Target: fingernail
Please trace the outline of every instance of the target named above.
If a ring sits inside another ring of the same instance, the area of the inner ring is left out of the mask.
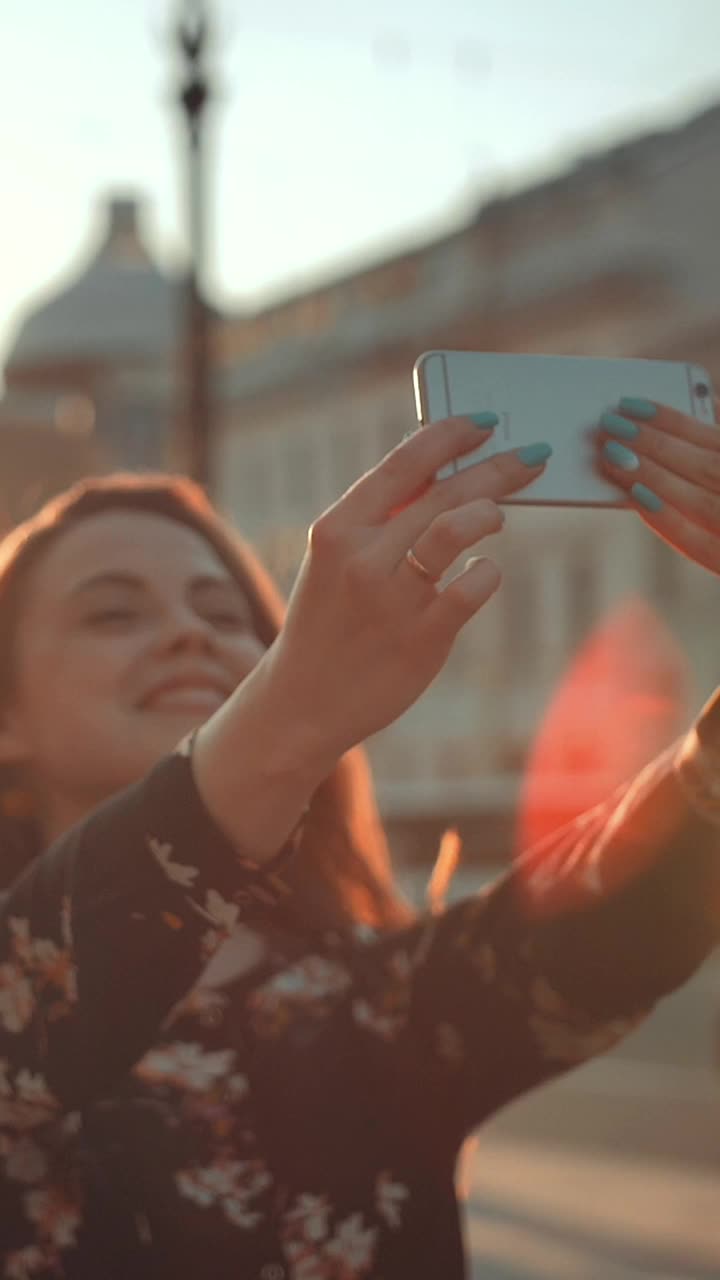
[[[604,443],[603,452],[609,461],[616,466],[626,471],[633,471],[639,468],[639,460],[636,454],[622,445],[614,441]]]
[[[657,513],[663,508],[664,504],[661,498],[644,485],[637,483],[631,487],[630,492],[635,501],[646,510],[652,513]]]
[[[495,412],[489,411],[485,411],[479,413],[467,415],[476,427],[488,430],[493,428],[499,424],[499,417]]]
[[[538,442],[520,448],[516,451],[516,455],[523,464],[529,467],[533,467],[538,466],[546,462],[553,453],[552,447],[547,442]]]
[[[622,397],[619,402],[619,408],[624,411],[641,419],[649,419],[655,416],[657,412],[657,407],[654,403],[642,398],[626,397]]]
[[[608,433],[623,439],[632,440],[638,435],[639,429],[636,424],[623,417],[613,413],[605,412],[600,419],[600,424]]]

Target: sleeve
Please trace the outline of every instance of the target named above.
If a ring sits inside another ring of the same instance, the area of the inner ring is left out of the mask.
[[[377,944],[363,995],[355,1000],[354,1017],[370,1033],[393,1040],[406,1076],[426,1112],[442,1113],[442,1131],[459,1144],[476,1125],[521,1093],[612,1047],[651,1010],[656,1001],[686,981],[720,940],[720,827],[693,809],[675,775],[674,752],[668,752],[612,798],[526,854],[490,888]]]
[[[280,876],[239,857],[205,810],[192,775],[188,742],[140,781],[101,806],[36,860],[7,893],[0,910],[0,1105],[53,1110],[86,1101],[133,1064],[150,1043],[168,1012],[198,977],[208,958],[241,917],[273,910],[288,891]]]

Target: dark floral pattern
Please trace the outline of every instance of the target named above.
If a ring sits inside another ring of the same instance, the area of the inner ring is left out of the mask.
[[[235,855],[205,813],[193,784],[188,755],[180,751],[57,843],[16,884],[3,907],[0,970],[0,1169],[2,1276],[7,1280],[110,1280],[141,1277],[212,1280],[380,1280],[431,1274],[452,1280],[464,1274],[454,1179],[458,1157],[476,1126],[514,1096],[611,1047],[700,963],[720,932],[706,910],[719,863],[719,830],[690,811],[647,850],[635,875],[619,874],[642,805],[663,805],[669,764],[662,759],[614,798],[560,833],[481,894],[385,937],[365,929],[325,937],[280,929],[273,907],[287,892],[281,881]],[[219,988],[202,983],[207,961],[241,924],[261,941],[254,964]]]

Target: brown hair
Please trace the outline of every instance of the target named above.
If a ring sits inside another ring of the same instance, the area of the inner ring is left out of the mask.
[[[23,604],[24,588],[34,565],[63,532],[87,517],[110,510],[138,511],[165,516],[197,531],[208,542],[248,598],[259,639],[268,647],[278,634],[285,615],[285,604],[278,588],[248,545],[215,510],[202,489],[185,477],[161,474],[118,473],[85,479],[48,501],[37,513],[8,533],[0,543],[0,712],[12,694],[17,627]],[[386,839],[375,802],[370,772],[364,750],[357,746],[343,756],[313,796],[295,865],[283,874],[292,882],[293,913],[305,926],[332,929],[362,922],[380,928],[398,927],[413,919],[415,914],[394,885]],[[16,769],[0,767],[0,886],[7,886],[31,859],[41,851],[41,838]]]

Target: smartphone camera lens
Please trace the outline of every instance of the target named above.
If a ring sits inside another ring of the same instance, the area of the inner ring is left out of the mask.
[[[707,384],[701,382],[696,384],[695,383],[694,392],[698,398],[703,399],[707,398],[710,394],[710,390]]]

